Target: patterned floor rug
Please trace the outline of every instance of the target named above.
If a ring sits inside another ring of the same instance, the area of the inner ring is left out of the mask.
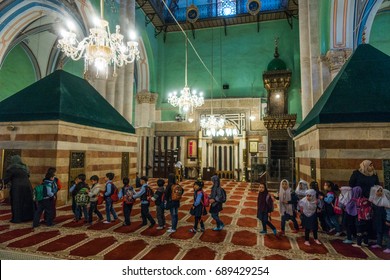
[[[170,221],[169,211],[166,211],[167,228],[160,230],[141,225],[140,208],[139,201],[134,206],[130,226],[123,226],[122,208],[120,203],[115,204],[115,208],[119,216],[118,220],[110,224],[105,224],[95,219],[92,225],[81,222],[73,222],[73,216],[69,205],[58,207],[56,220],[53,227],[42,226],[32,230],[31,223],[13,224],[9,222],[11,217],[9,204],[0,204],[0,259],[7,259],[20,253],[19,259],[25,256],[48,259],[90,259],[99,260],[106,259],[110,260],[114,259],[125,260],[133,259],[140,260],[169,260],[176,259],[191,260],[238,259],[246,260],[265,259],[269,260],[306,259],[390,259],[390,254],[383,253],[383,249],[358,248],[342,243],[343,237],[337,237],[323,233],[318,234],[322,245],[317,245],[311,240],[311,246],[304,245],[303,232],[292,233],[292,224],[288,224],[285,236],[269,234],[265,235],[259,234],[260,224],[256,217],[257,192],[251,191],[248,183],[228,181],[222,180],[222,187],[226,190],[228,199],[220,216],[226,226],[222,231],[213,231],[214,223],[209,215],[204,217],[206,228],[205,232],[192,233],[188,231],[193,226],[193,217],[188,213],[193,201],[192,180],[187,180],[181,183],[185,190],[179,211],[179,220],[178,229],[174,234],[166,231]],[[275,211],[272,215],[272,223],[280,230],[280,216],[275,202]],[[211,182],[206,182],[204,190],[210,194]],[[156,179],[150,179],[150,186],[156,189]],[[150,210],[154,218],[156,213],[153,205]],[[104,204],[100,209],[104,215]]]

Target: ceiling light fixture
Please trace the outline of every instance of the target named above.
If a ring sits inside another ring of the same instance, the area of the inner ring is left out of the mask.
[[[62,39],[58,39],[58,48],[65,53],[65,55],[75,60],[78,60],[84,57],[84,75],[88,70],[89,65],[94,65],[96,68],[96,75],[98,78],[100,73],[104,73],[106,78],[108,77],[108,66],[113,64],[113,76],[116,76],[116,68],[132,62],[140,57],[139,55],[138,44],[135,40],[135,33],[130,31],[129,35],[131,40],[126,43],[123,42],[124,36],[120,32],[120,26],[116,24],[116,29],[115,33],[110,33],[109,23],[104,18],[104,7],[103,0],[100,0],[100,6],[101,18],[94,21],[95,27],[91,28],[89,36],[79,41],[76,39],[75,26],[71,21],[67,24],[70,30],[71,31],[62,31]]]

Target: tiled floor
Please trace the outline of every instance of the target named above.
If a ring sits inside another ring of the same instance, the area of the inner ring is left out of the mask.
[[[210,215],[205,216],[206,232],[193,234],[189,232],[193,222],[193,217],[188,214],[193,201],[192,181],[185,181],[181,184],[186,190],[181,202],[181,206],[179,210],[179,223],[177,233],[170,233],[165,230],[159,230],[155,228],[141,227],[139,201],[135,204],[132,214],[132,224],[128,226],[122,226],[122,212],[120,202],[115,205],[120,220],[107,225],[97,221],[91,226],[82,222],[74,223],[70,205],[58,207],[57,212],[56,225],[52,227],[41,226],[33,230],[30,223],[18,224],[9,223],[10,216],[9,205],[4,204],[0,206],[0,259],[14,258],[18,252],[26,259],[33,258],[86,259],[196,259],[200,260],[219,259],[372,259],[390,259],[390,254],[384,254],[381,249],[357,248],[342,243],[342,238],[320,233],[319,238],[323,244],[317,246],[313,241],[310,247],[303,245],[303,231],[297,234],[291,233],[291,225],[287,229],[286,236],[263,235],[259,234],[260,224],[256,217],[257,192],[250,192],[249,184],[239,182],[221,181],[227,193],[228,199],[220,216],[226,225],[223,231],[212,231],[214,225]],[[276,227],[280,230],[280,218],[278,212],[273,212],[272,221]],[[210,192],[211,182],[206,182],[205,191]],[[169,210],[166,214],[167,224],[170,224]],[[155,180],[151,179],[150,184],[155,189]],[[155,206],[150,209],[155,218]],[[103,213],[104,206],[100,206]]]

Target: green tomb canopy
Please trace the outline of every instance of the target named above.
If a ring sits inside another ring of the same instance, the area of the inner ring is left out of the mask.
[[[363,44],[358,46],[356,50],[343,66],[337,75],[329,85],[312,109],[297,129],[296,134],[300,134],[314,125],[319,124],[374,122],[390,122],[390,57],[368,44]]]
[[[119,113],[85,80],[62,70],[58,70],[0,102],[0,122],[38,121],[47,120],[60,120],[72,123],[94,127],[129,133],[135,133],[134,127]]]

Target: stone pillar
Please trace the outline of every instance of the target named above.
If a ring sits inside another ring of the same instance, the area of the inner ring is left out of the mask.
[[[241,139],[239,141],[239,146],[241,151],[239,161],[239,167],[241,170],[241,176],[244,180],[245,178],[245,167],[247,166],[248,162],[247,163],[246,146],[246,135],[245,131],[243,131],[243,135]]]
[[[313,105],[312,99],[311,80],[310,57],[310,50],[309,21],[309,0],[299,0],[299,25],[300,47],[300,53],[301,75],[301,93],[302,115],[303,120],[311,109]]]
[[[136,96],[137,101],[136,112],[137,119],[136,120],[136,127],[150,127],[151,123],[155,122],[155,110],[156,102],[158,95],[158,94],[145,91],[141,92],[139,92]]]
[[[111,76],[111,77],[108,78],[106,85],[106,99],[112,106],[118,110],[118,108],[114,106],[115,95],[116,81],[116,77]]]
[[[309,27],[310,49],[310,57],[311,79],[311,91],[313,103],[312,108],[318,100],[322,94],[321,87],[321,79],[320,72],[321,74],[320,63],[320,57],[319,28],[319,21],[318,23],[319,16],[319,12],[318,8],[319,2],[318,0],[310,0],[308,9],[309,13],[309,22],[308,29]]]
[[[105,79],[99,78],[95,78],[95,89],[106,99],[107,99],[106,84],[107,80]]]
[[[112,96],[112,101],[108,100],[116,109],[122,116],[123,114],[123,108],[124,94],[125,86],[124,88],[125,80],[125,71],[124,67],[120,67],[122,68],[117,69],[117,74],[115,90],[115,96]]]
[[[123,116],[131,123],[133,122],[132,117],[133,107],[134,85],[134,66],[136,62],[134,61],[132,64],[126,65],[125,70],[124,96],[123,103]],[[127,34],[131,31],[135,31],[135,0],[121,0],[121,2],[127,3],[126,12],[126,18],[128,22],[128,30],[126,30]]]
[[[338,73],[341,68],[352,53],[352,49],[348,48],[345,48],[341,49],[332,49],[327,52],[326,57],[331,76],[331,80],[333,80]]]

